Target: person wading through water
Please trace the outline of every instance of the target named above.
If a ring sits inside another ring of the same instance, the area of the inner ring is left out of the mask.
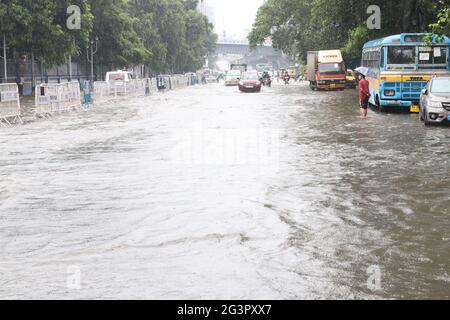
[[[361,73],[360,75],[359,88],[360,112],[363,117],[367,117],[369,101],[369,99],[371,96],[369,89],[369,83],[367,80],[365,75]]]

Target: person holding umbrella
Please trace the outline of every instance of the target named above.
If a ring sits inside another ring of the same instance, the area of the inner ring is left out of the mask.
[[[359,98],[360,110],[361,114],[363,117],[367,117],[368,111],[369,99],[371,96],[369,88],[369,83],[366,78],[366,77],[368,73],[368,69],[363,67],[355,69],[359,74]]]

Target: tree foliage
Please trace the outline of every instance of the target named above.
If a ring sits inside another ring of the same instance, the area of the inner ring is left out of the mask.
[[[267,0],[259,10],[252,30],[249,36],[250,44],[254,47],[271,38],[275,47],[282,50],[294,58],[304,60],[307,51],[312,50],[342,48],[347,57],[352,58],[360,56],[362,46],[367,40],[404,32],[424,32],[433,31],[442,34],[448,34],[448,16],[449,0],[404,0],[400,1],[382,0],[372,0],[369,5],[376,5],[381,8],[381,30],[368,30],[367,21],[370,15],[366,12],[369,6],[368,1],[358,0]]]
[[[66,62],[69,55],[84,58],[91,41],[98,38],[98,51],[95,58],[96,63],[112,68],[145,63],[153,72],[182,72],[196,70],[203,65],[205,57],[214,50],[216,39],[212,26],[204,15],[196,11],[198,0],[27,0],[0,0],[0,35],[7,35],[8,46],[18,53],[32,53],[49,67]],[[66,27],[67,15],[66,11],[69,5],[77,5],[82,9],[81,30],[70,30]]]

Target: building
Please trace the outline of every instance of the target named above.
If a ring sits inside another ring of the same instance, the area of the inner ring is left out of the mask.
[[[198,6],[197,10],[203,14],[208,17],[208,19],[214,26],[216,29],[216,19],[214,10],[211,6],[207,4],[207,0],[200,0]]]

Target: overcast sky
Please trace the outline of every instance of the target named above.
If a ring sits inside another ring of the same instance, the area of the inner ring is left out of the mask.
[[[244,37],[246,36],[245,32],[251,30],[257,11],[264,1],[265,0],[204,0],[209,6],[213,7],[215,13],[216,31],[221,36],[225,27],[228,36],[235,35],[239,37]]]

